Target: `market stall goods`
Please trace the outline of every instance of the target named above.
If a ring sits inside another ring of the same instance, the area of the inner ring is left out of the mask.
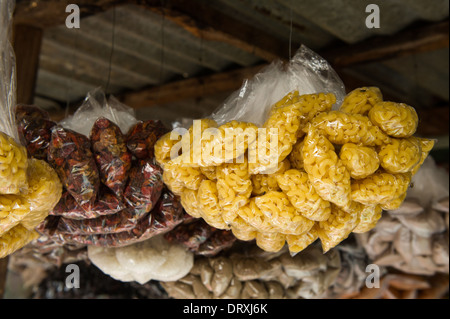
[[[325,253],[353,233],[364,233],[374,228],[381,217],[382,209],[397,209],[404,200],[413,177],[425,160],[434,144],[433,140],[413,136],[417,128],[418,118],[413,108],[405,104],[384,101],[379,88],[370,87],[356,89],[345,96],[342,104],[335,110],[336,97],[331,93],[301,94],[297,91],[290,92],[270,107],[266,120],[260,129],[277,129],[278,135],[270,133],[253,135],[244,129],[253,128],[254,124],[235,120],[219,125],[214,119],[205,119],[193,124],[178,140],[171,140],[168,132],[155,145],[155,158],[164,170],[163,179],[167,187],[182,198],[182,204],[188,214],[206,221],[210,226],[224,230],[231,230],[239,240],[255,240],[258,247],[276,252],[287,243],[291,253],[296,254],[319,238]],[[240,127],[241,131],[234,131],[226,142],[221,127],[227,124],[231,127]],[[389,126],[381,121],[393,113]],[[189,133],[197,132],[198,140]]]
[[[232,232],[228,230],[220,230],[213,227],[200,218],[198,218],[183,223],[164,235],[164,238],[171,242],[175,242],[180,244],[196,255],[206,256],[210,257],[216,255],[220,252],[233,246],[236,238]]]
[[[448,196],[449,192],[448,183],[448,172],[441,168],[437,167],[432,157],[428,157],[421,168],[413,178],[414,187],[409,190],[403,202],[398,208],[386,211],[373,229],[368,232],[360,234],[356,237],[373,263],[382,266],[388,266],[409,274],[424,275],[429,276],[438,273],[448,273],[449,265],[448,259],[449,251],[448,238],[449,234],[448,227]]]
[[[105,273],[117,280],[126,282],[133,281],[144,284],[151,280],[166,281],[175,281],[187,274],[193,266],[194,258],[193,254],[177,243],[170,243],[160,235],[138,243],[118,248],[111,248],[88,246],[88,259]]]
[[[336,279],[341,267],[339,253],[331,251],[323,255],[319,246],[311,246],[292,258],[288,250],[284,249],[276,253],[271,253],[244,247],[239,251],[234,250],[228,254],[207,258],[196,258],[194,265],[189,274],[176,281],[161,283],[170,297],[178,299],[313,299],[322,297]]]

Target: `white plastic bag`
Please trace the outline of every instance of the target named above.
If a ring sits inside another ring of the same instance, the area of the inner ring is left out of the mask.
[[[278,60],[273,62],[257,74],[251,79],[245,80],[240,89],[231,94],[219,108],[212,113],[210,117],[220,125],[233,120],[253,123],[259,126],[263,125],[266,119],[268,113],[273,104],[280,100],[290,92],[298,90],[299,94],[328,93],[333,93],[336,97],[336,102],[333,108],[337,108],[342,102],[345,96],[345,88],[343,82],[327,61],[305,46],[302,45],[291,60],[286,65]]]
[[[97,119],[101,117],[106,118],[119,126],[123,134],[126,134],[131,127],[138,122],[135,115],[134,109],[124,105],[118,101],[115,97],[111,96],[107,99],[104,92],[100,87],[88,93],[83,103],[73,115],[69,116],[58,123],[65,128],[70,129],[89,137],[92,126]]]
[[[11,26],[12,17],[15,5],[15,1],[1,1],[0,4],[0,131],[14,138],[18,143],[19,141],[14,118],[14,108],[16,104],[16,81],[15,58],[14,50],[10,42]]]

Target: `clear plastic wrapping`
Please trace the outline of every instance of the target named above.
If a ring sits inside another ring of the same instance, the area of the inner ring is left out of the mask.
[[[24,219],[26,215],[30,213],[30,204],[27,199],[22,196],[14,195],[0,195],[0,237],[9,230],[20,223],[20,221]]]
[[[138,165],[132,167],[129,174],[129,182],[126,187],[124,194],[125,200],[128,206],[140,214],[149,212],[154,206],[161,194],[163,188],[162,171],[160,167],[154,164],[152,160],[140,160]]]
[[[132,157],[131,153],[128,151],[125,139],[125,137],[118,126],[106,118],[101,117],[95,121],[90,133],[90,139],[92,146],[92,151],[96,162],[100,177],[101,182],[112,190],[114,194],[120,198],[124,197],[123,196],[124,189],[128,180],[128,174],[131,167]]]
[[[42,160],[32,158],[29,162],[28,173],[28,191],[26,198],[30,205],[30,211],[21,222],[23,226],[29,229],[33,229],[39,225],[60,200],[63,188],[58,176],[55,171],[51,168],[49,164]]]
[[[209,226],[203,219],[198,219],[187,223],[183,223],[164,235],[165,238],[171,242],[175,241],[185,247],[196,255],[211,256],[215,256],[220,252],[232,246],[236,239],[236,238],[231,231],[214,229],[216,228]]]
[[[61,216],[50,216],[45,221],[39,225],[38,230],[40,233],[48,235],[57,242],[71,244],[80,244],[97,246],[102,247],[120,247],[132,244],[172,230],[173,228],[182,223],[185,217],[181,203],[175,195],[168,191],[164,190],[156,203],[150,213],[139,215],[137,211],[131,210],[128,215],[122,215],[124,224],[115,224],[119,215],[102,217],[94,221],[87,219],[83,219],[79,221],[67,221],[69,225],[65,224]],[[107,222],[112,220],[112,224],[103,228],[99,225],[99,221]],[[76,226],[77,233],[68,232]],[[135,226],[130,229],[124,230],[125,227],[130,227]],[[107,229],[112,232],[106,233]],[[98,229],[100,233],[95,233]],[[61,226],[58,225],[63,222]]]
[[[351,143],[345,143],[341,148],[339,153],[339,157],[344,165],[347,169],[353,179],[359,179],[364,178],[376,172],[380,166],[380,162],[379,155],[376,150],[372,147],[358,145]]]
[[[116,124],[124,134],[129,131],[132,126],[138,122],[135,118],[135,110],[122,104],[113,96],[106,98],[104,91],[100,88],[96,88],[88,93],[83,103],[76,111],[73,115],[67,117],[58,123],[63,127],[84,135],[89,137],[92,127],[97,119],[103,117]]]
[[[340,105],[345,97],[345,91],[343,83],[337,74],[331,67],[328,62],[309,49],[302,45],[286,66],[280,61],[275,61],[261,71],[251,79],[244,82],[240,89],[230,95],[227,99],[216,111],[211,114],[211,118],[221,125],[232,120],[247,122],[252,123],[260,127],[265,123],[270,109],[274,104],[291,92],[298,91],[300,95],[327,92],[334,94],[336,98],[336,105]]]
[[[157,120],[149,120],[145,121],[141,121],[135,124],[129,131],[126,137],[126,144],[131,153],[137,158],[141,159],[152,158],[154,157],[154,146],[157,140],[162,136],[168,132],[168,130],[161,121]]]
[[[169,243],[161,236],[156,236],[150,239],[124,247],[116,248],[108,248],[88,246],[88,257],[97,267],[105,273],[118,280],[126,282],[133,281],[144,284],[150,280],[167,281],[175,281],[185,276],[192,268],[194,261],[193,254],[184,249],[183,247],[175,243]]]
[[[325,252],[335,247],[352,232],[367,232],[377,224],[383,209],[397,209],[404,201],[413,176],[418,172],[434,145],[434,141],[413,136],[417,122],[414,108],[383,100],[382,92],[377,87],[361,87],[346,94],[341,81],[327,62],[305,47],[301,47],[289,63],[274,62],[250,80],[246,80],[240,90],[236,91],[211,115],[193,123],[188,129],[180,128],[164,135],[155,143],[155,157],[164,170],[162,178],[171,191],[180,196],[182,205],[192,217],[201,218],[211,226],[230,232],[243,241],[255,240],[259,248],[275,251],[286,243],[294,256],[320,237]],[[389,128],[408,132],[401,134],[392,133]],[[393,121],[387,123],[390,113]]]
[[[50,145],[48,149],[48,161],[57,173],[66,190],[71,194],[80,205],[89,208],[95,201],[100,185],[100,181],[99,174],[94,157],[91,150],[91,144],[89,140],[86,136],[58,125],[52,129],[52,136]]]
[[[49,213],[51,215],[64,217],[70,219],[91,219],[106,215],[113,214],[125,209],[125,205],[113,194],[105,187],[100,187],[98,196],[93,205],[88,209],[83,209],[76,201],[69,192],[63,191],[62,195],[59,201]]]
[[[376,103],[383,101],[383,97],[381,92],[379,88],[375,87],[362,87],[354,90],[348,93],[344,99],[342,104],[339,109],[341,111],[347,113],[356,114],[367,115]]]
[[[18,143],[11,137],[0,131],[0,194],[18,194],[21,192],[26,191],[27,187],[27,174],[26,174],[28,165],[26,148]]]
[[[413,137],[400,139],[392,139],[391,143],[381,146],[378,155],[380,159],[380,164],[388,173],[405,173],[409,172],[420,162],[422,155],[421,143],[419,138]]]
[[[16,104],[16,76],[15,55],[11,40],[13,15],[15,6],[15,0],[10,1],[4,1],[0,3],[0,46],[1,50],[0,59],[0,133],[3,133],[13,138],[17,142],[19,142],[14,117],[14,108]]]
[[[27,244],[33,240],[39,238],[39,233],[34,230],[30,230],[26,228],[22,225],[18,224],[5,233],[0,236],[0,258],[3,258],[13,253]]]
[[[288,198],[291,203],[297,211],[310,220],[319,221],[327,220],[331,213],[331,208],[329,202],[321,198],[312,185],[306,172],[293,169],[291,169],[277,176],[278,184]]]
[[[406,138],[412,136],[416,131],[418,123],[418,116],[414,108],[406,104],[386,101],[378,101],[368,113],[370,120],[389,136],[400,138]]]
[[[45,111],[33,105],[17,105],[15,111],[15,116],[19,138],[22,144],[25,145],[29,156],[35,158],[45,160],[47,159],[48,148],[51,138],[51,130],[56,124],[55,122],[51,121],[48,112]]]
[[[85,219],[81,220],[65,218],[63,217],[59,220],[56,232],[64,234],[82,235],[85,234],[103,234],[123,232],[135,228],[141,216],[137,215],[131,210],[125,209],[119,212],[91,219]]]

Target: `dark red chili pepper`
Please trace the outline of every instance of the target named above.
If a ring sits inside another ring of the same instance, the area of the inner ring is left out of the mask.
[[[120,247],[132,244],[144,240],[148,239],[158,234],[166,233],[172,230],[183,222],[183,217],[186,215],[178,198],[166,190],[152,211],[148,213],[137,222],[135,227],[129,230],[115,233],[99,234],[74,234],[61,232],[59,226],[48,227],[49,222],[43,223],[39,226],[39,232],[49,235],[51,233],[53,239],[61,243],[70,244],[79,244],[92,245],[106,247]],[[49,216],[46,220],[53,218],[60,218],[55,216]],[[61,221],[58,219],[56,223],[57,224]]]
[[[203,242],[195,252],[198,255],[208,256],[209,257],[217,255],[219,252],[232,246],[236,240],[236,238],[231,231],[225,230],[216,230],[208,239],[207,241]]]
[[[139,220],[133,211],[126,209],[117,213],[109,215],[101,216],[96,218],[90,219],[76,220],[62,217],[58,223],[57,232],[61,233],[76,234],[98,234],[117,233],[130,230],[136,227],[137,223]]]
[[[18,105],[15,110],[15,116],[18,133],[21,142],[27,149],[28,155],[35,158],[47,160],[47,152],[51,137],[51,129],[57,124],[49,119],[49,113],[35,106],[31,105]]]
[[[130,151],[136,158],[140,159],[153,158],[154,156],[154,145],[158,139],[169,131],[160,120],[148,120],[139,122],[132,127],[128,133],[126,138],[127,146]]]
[[[101,182],[112,190],[119,198],[123,198],[123,192],[128,178],[128,174],[131,167],[132,157],[126,146],[125,137],[118,126],[106,118],[98,118],[94,124],[90,134],[92,149],[99,172],[100,176]]]
[[[59,202],[49,214],[56,216],[60,216],[71,219],[91,219],[106,215],[114,214],[126,208],[125,205],[104,186],[100,188],[96,201],[88,209],[84,210],[67,191],[64,191]]]
[[[165,234],[165,238],[170,242],[177,242],[183,245],[187,248],[192,251],[196,251],[216,230],[201,219],[198,219],[194,221],[186,224],[182,224],[178,226],[172,231]]]
[[[153,208],[160,196],[164,185],[162,178],[162,169],[150,160],[142,160],[133,165],[129,173],[129,180],[124,193],[125,203],[131,208],[136,210],[141,214],[150,212]]]
[[[84,209],[87,209],[94,204],[100,185],[99,173],[91,150],[91,145],[89,139],[84,135],[57,125],[52,128],[52,135],[50,144],[48,150],[48,161],[56,171],[65,188]]]

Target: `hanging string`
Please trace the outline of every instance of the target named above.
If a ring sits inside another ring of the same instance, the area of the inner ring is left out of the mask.
[[[160,63],[159,80],[159,84],[163,83],[164,66],[165,60],[164,62],[165,54],[165,10],[164,1],[162,1],[162,13],[161,32],[161,50]]]
[[[70,105],[71,104],[70,93],[72,86],[73,79],[74,75],[76,62],[75,57],[75,52],[78,46],[79,29],[78,28],[74,28],[70,31],[75,33],[74,37],[73,38],[73,44],[71,52],[71,59],[69,59],[73,62],[71,63],[72,71],[72,76],[67,77],[66,86],[66,91],[65,93],[66,97],[65,114],[65,118],[69,115]]]
[[[290,7],[290,24],[289,41],[289,60],[291,60],[292,56],[291,50],[292,44],[292,34],[293,24],[292,11],[292,7]]]
[[[116,17],[116,7],[114,6],[112,10],[112,26],[111,43],[111,47],[109,59],[109,64],[107,80],[105,87],[105,93],[107,94],[109,90],[112,68],[112,60],[114,51],[115,41],[115,37]]]

